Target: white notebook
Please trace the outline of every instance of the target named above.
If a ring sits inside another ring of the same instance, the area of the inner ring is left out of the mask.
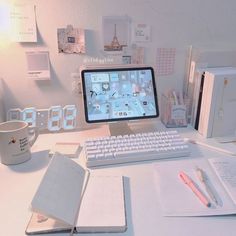
[[[74,227],[76,232],[124,232],[127,227],[126,221],[123,176],[101,176],[90,174],[74,161],[60,154],[56,153],[53,158],[33,199],[31,205],[33,213],[26,229],[26,234],[33,234],[69,231]]]

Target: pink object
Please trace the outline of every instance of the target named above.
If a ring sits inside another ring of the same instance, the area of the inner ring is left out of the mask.
[[[196,185],[190,177],[182,171],[179,174],[179,175],[182,180],[193,192],[205,206],[210,207],[211,205],[211,203],[209,201],[204,195],[197,187]]]

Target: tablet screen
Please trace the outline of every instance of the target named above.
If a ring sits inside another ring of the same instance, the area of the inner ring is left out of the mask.
[[[158,117],[159,114],[154,74],[153,68],[149,67],[139,67],[133,68],[126,68],[94,69],[86,69],[81,72],[85,113],[85,118],[88,123],[104,122],[122,120],[132,120],[150,118]]]

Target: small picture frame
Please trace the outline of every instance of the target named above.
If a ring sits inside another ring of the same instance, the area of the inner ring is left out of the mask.
[[[125,64],[131,64],[131,56],[127,55],[123,55],[125,56],[122,56],[122,63]]]

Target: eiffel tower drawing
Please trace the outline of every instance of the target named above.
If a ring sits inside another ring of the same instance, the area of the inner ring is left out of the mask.
[[[111,43],[111,46],[113,50],[122,50],[122,48],[118,40],[116,32],[116,23],[114,26],[114,34],[113,39]]]
[[[120,51],[122,50],[124,46],[128,46],[126,45],[122,45],[120,44],[118,39],[117,34],[116,24],[114,24],[114,33],[112,41],[110,45],[104,45],[105,52],[106,51]]]

